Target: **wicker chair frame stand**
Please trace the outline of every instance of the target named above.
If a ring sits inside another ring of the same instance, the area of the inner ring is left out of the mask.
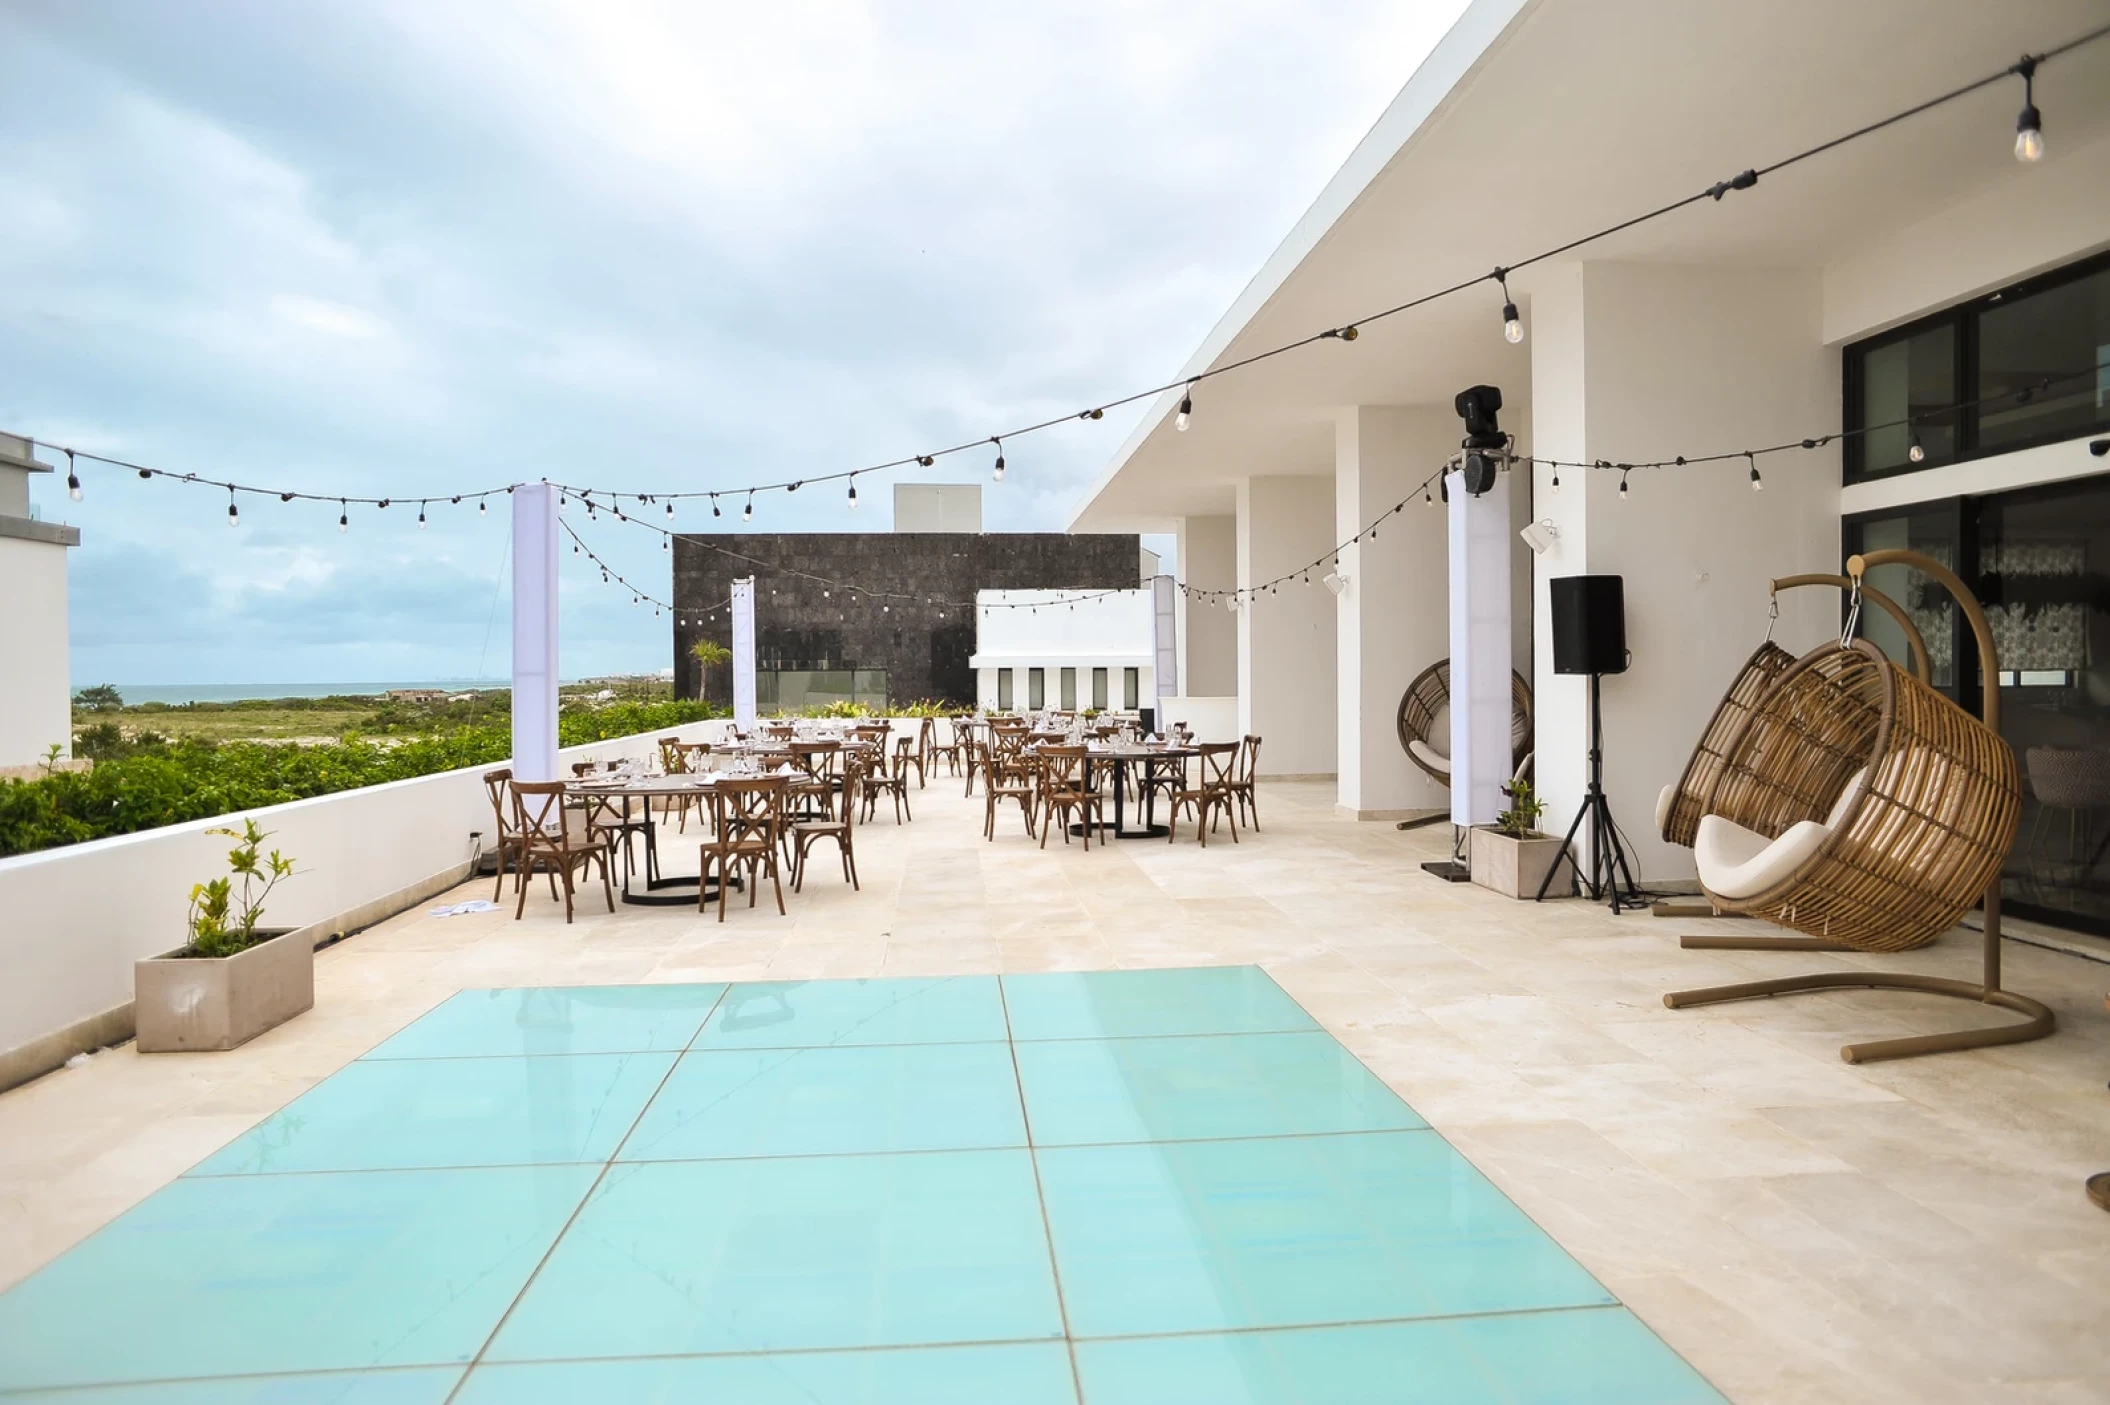
[[[1692,848],[1707,797],[1721,769],[1723,755],[1747,718],[1776,679],[1795,661],[1792,655],[1771,640],[1771,625],[1766,638],[1737,673],[1703,732],[1675,788],[1674,799],[1659,830],[1666,843]],[[1769,949],[1842,950],[1840,944],[1814,938],[1759,938],[1688,936],[1680,940],[1687,949]],[[1907,612],[1886,594],[1864,585],[1861,596],[1889,614],[1906,636],[1916,675],[1922,683],[1930,683],[1929,657],[1923,637]],[[1852,583],[1845,575],[1804,574],[1775,579],[1769,583],[1770,615],[1777,620],[1779,591],[1805,586],[1829,586],[1851,591]],[[1652,905],[1653,916],[1686,919],[1724,915],[1710,900],[1663,900]]]
[[[1916,551],[1884,550],[1849,559],[1847,575],[1858,583],[1869,568],[1892,563],[1912,566],[1946,587],[1971,625],[1979,649],[1984,686],[1982,723],[1891,663],[1866,641],[1820,648],[1784,672],[1737,732],[1709,794],[1706,811],[1773,836],[1798,820],[1817,817],[1862,766],[1867,780],[1833,818],[1831,837],[1781,882],[1741,900],[1720,903],[1862,951],[1900,951],[1926,944],[1945,931],[1979,898],[1984,912],[1983,979],[1977,983],[1912,973],[1869,970],[1830,971],[1665,994],[1669,1008],[1858,987],[1940,995],[2015,1010],[2024,1021],[1843,1046],[1841,1058],[1857,1063],[2026,1042],[2050,1035],[2056,1023],[2047,1005],[2001,987],[2000,874],[2019,820],[2020,778],[2013,751],[1999,735],[1999,655],[1976,598],[1948,568]]]
[[[1450,704],[1449,660],[1446,656],[1418,674],[1401,697],[1395,720],[1399,743],[1411,762],[1439,785],[1449,789],[1450,773],[1431,764],[1417,752],[1414,742],[1429,747],[1436,714]],[[1520,768],[1532,751],[1534,738],[1533,701],[1530,686],[1519,673],[1512,671],[1512,768]],[[1449,821],[1448,810],[1398,823],[1397,828],[1404,830]]]

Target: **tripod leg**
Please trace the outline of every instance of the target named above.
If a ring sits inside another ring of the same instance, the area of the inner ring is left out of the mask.
[[[1562,854],[1571,854],[1574,839],[1586,816],[1590,812],[1587,796],[1584,803],[1578,810],[1563,839]],[[1533,901],[1543,901],[1553,879],[1561,870],[1563,866],[1558,860],[1549,869],[1542,881]],[[1566,866],[1576,875],[1576,881],[1580,884],[1580,874],[1570,857]],[[1593,887],[1590,900],[1597,901],[1597,894]],[[1595,875],[1593,862],[1593,884]]]

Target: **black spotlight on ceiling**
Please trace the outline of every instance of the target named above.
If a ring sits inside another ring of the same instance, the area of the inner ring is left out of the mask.
[[[1476,384],[1455,396],[1454,407],[1465,423],[1466,434],[1462,442],[1461,466],[1466,491],[1473,496],[1483,495],[1494,487],[1509,439],[1499,428],[1498,414],[1503,402],[1499,387]]]

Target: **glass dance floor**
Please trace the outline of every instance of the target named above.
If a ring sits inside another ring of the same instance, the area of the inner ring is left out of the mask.
[[[1235,1402],[1718,1401],[1716,1393],[1256,967],[964,978],[470,991],[455,996],[0,1297],[0,1398],[91,1405],[648,1401],[890,1405]]]

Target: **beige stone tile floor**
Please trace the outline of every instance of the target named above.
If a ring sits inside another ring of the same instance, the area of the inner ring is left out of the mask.
[[[486,986],[808,978],[1258,963],[1733,1400],[1745,1402],[2097,1401],[2110,1399],[2110,1219],[2082,1196],[2084,1175],[2110,1166],[2110,1022],[2103,1005],[2110,965],[2011,943],[2007,983],[2056,1007],[2060,1032],[2037,1044],[1855,1068],[1837,1058],[1844,1040],[1957,1026],[1980,1013],[1955,1002],[1895,993],[1842,993],[1672,1012],[1662,991],[1861,962],[1971,978],[1977,938],[1961,931],[1920,952],[1890,957],[1679,951],[1677,932],[1733,927],[1620,916],[1581,902],[1524,905],[1419,872],[1444,839],[1335,818],[1330,785],[1264,786],[1265,830],[1243,840],[1037,848],[1007,814],[994,844],[980,838],[981,805],[940,780],[914,797],[917,819],[860,830],[861,894],[820,865],[788,915],[735,905],[725,925],[686,909],[622,907],[611,917],[592,896],[569,927],[543,890],[530,893],[527,917],[401,915],[318,955],[315,1010],[229,1054],[138,1056],[126,1045],[0,1097],[0,1285],[16,1281],[458,989]]]

